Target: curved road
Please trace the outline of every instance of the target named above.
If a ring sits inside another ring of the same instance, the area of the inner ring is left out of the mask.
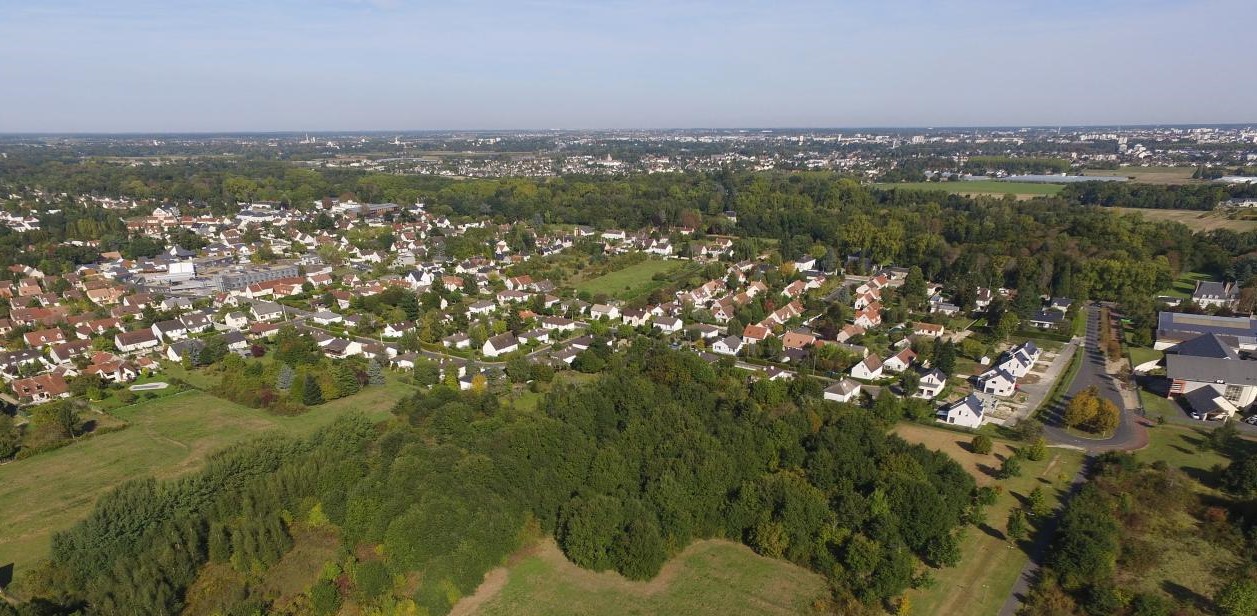
[[[1042,418],[1046,438],[1054,445],[1076,448],[1087,452],[1087,458],[1072,482],[1068,498],[1079,489],[1085,481],[1087,470],[1095,454],[1115,450],[1132,450],[1141,448],[1148,443],[1147,428],[1131,409],[1127,408],[1117,386],[1117,378],[1106,373],[1106,361],[1099,343],[1099,309],[1088,305],[1085,342],[1080,349],[1079,361],[1083,362],[1062,399],[1043,411]],[[1064,408],[1073,396],[1094,385],[1102,397],[1114,402],[1121,411],[1120,423],[1113,436],[1107,439],[1088,439],[1071,434],[1065,429],[1063,421]],[[1008,598],[999,612],[999,616],[1014,616],[1026,597],[1042,563],[1059,520],[1059,515],[1049,518],[1036,537],[1029,554],[1029,559],[1020,574]]]

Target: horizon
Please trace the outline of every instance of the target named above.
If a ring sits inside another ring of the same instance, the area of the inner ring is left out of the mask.
[[[121,0],[103,7],[87,0],[53,0],[33,5],[14,5],[0,24],[0,54],[21,60],[0,66],[0,79],[13,84],[0,117],[0,134],[210,134],[268,132],[363,132],[581,130],[684,130],[685,126],[817,130],[821,127],[884,128],[1210,125],[1256,123],[1257,82],[1235,79],[1219,62],[1246,56],[1247,26],[1257,18],[1257,4],[1240,0],[1067,1],[1047,7],[1028,2],[898,0],[873,6],[804,0],[768,5],[750,0],[650,0],[583,3],[572,0],[472,0],[450,5],[403,0],[275,0],[270,2]]]

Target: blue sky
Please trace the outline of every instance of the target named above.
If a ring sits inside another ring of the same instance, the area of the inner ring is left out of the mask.
[[[665,0],[0,0],[0,132],[61,132],[693,127],[812,127],[1257,122],[1257,79],[1252,79],[1257,0],[895,0],[835,1]]]

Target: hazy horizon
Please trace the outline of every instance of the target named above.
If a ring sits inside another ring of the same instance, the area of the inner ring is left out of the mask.
[[[775,3],[699,0],[582,3],[570,0],[468,1],[434,4],[410,0],[274,0],[269,2],[120,0],[103,7],[89,0],[51,0],[32,5],[3,0],[6,17],[0,24],[0,79],[11,86],[0,106],[0,134],[197,134],[550,130],[798,130],[1247,124],[1257,122],[1257,82],[1239,78],[1231,67],[1252,51],[1247,29],[1257,16],[1257,3],[1234,0],[1136,0],[1029,2],[893,0],[871,6],[813,0]]]

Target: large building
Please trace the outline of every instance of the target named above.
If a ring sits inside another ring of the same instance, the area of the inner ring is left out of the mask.
[[[259,266],[235,266],[216,273],[213,278],[216,287],[223,292],[243,289],[253,284],[284,278],[295,277],[299,275],[298,265],[294,264],[285,264],[281,265]]]
[[[1235,337],[1238,348],[1245,350],[1257,350],[1257,319],[1250,317],[1225,317],[1162,311],[1159,315],[1155,348],[1159,350],[1166,350],[1178,344],[1197,337],[1202,334],[1214,334]]]
[[[1166,349],[1166,374],[1170,381],[1168,394],[1181,396],[1194,411],[1211,419],[1228,418],[1252,405],[1257,399],[1257,361],[1250,358],[1249,351],[1241,349],[1238,337],[1212,334],[1202,334]]]

